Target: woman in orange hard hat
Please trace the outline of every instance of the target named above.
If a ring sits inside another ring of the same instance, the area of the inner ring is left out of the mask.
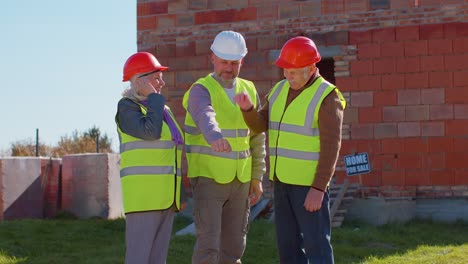
[[[171,111],[165,104],[165,97],[160,93],[164,85],[163,74],[169,67],[162,66],[159,62],[151,53],[143,52],[138,52],[128,58],[123,69],[123,81],[130,81],[130,87],[123,92],[123,96],[119,103],[115,119],[119,134],[121,159],[120,164],[120,172],[124,209],[126,217],[126,251],[125,264],[156,264],[165,263],[168,250],[175,211],[181,210],[180,198],[181,188],[181,151],[183,143],[182,132]]]

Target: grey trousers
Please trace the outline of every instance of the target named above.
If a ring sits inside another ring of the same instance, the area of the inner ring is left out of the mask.
[[[173,221],[175,213],[172,207],[168,210],[131,213],[126,215],[126,251],[125,264],[165,264],[172,230]]]
[[[246,244],[246,237],[248,229],[248,221],[250,213],[250,209],[248,201],[248,195],[250,182],[244,183],[239,182],[237,178],[230,183],[226,184],[218,184],[214,180],[203,177],[199,177],[190,179],[193,193],[193,213],[196,230],[196,241],[192,258],[192,264],[222,264],[241,263],[241,258],[244,252]]]

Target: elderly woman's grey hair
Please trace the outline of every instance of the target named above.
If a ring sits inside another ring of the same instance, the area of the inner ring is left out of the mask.
[[[135,99],[139,101],[142,101],[147,99],[147,97],[140,95],[137,92],[137,85],[135,81],[138,77],[139,79],[139,75],[134,75],[130,80],[130,87],[126,89],[122,92],[122,96],[132,99]]]

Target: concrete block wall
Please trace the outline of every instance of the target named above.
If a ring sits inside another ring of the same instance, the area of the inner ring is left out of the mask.
[[[39,158],[25,157],[18,157],[16,158],[0,158],[0,165],[0,220],[8,220],[24,218],[43,218],[43,191],[41,187],[41,166]]]
[[[372,0],[352,1],[338,0],[330,1],[312,0],[308,1],[280,0],[219,0],[170,0],[137,0],[138,50],[153,52],[162,63],[172,68],[164,76],[168,89],[163,92],[182,125],[185,113],[181,105],[182,96],[194,81],[213,70],[208,58],[210,45],[215,35],[222,30],[240,31],[245,37],[249,51],[239,76],[252,80],[262,96],[283,76],[273,63],[282,45],[292,36],[303,35],[313,38],[321,51],[334,60],[336,83],[350,104],[345,114],[342,155],[363,151],[369,152],[373,173],[361,176],[365,196],[404,197],[411,196],[438,197],[467,196],[468,184],[468,166],[463,164],[467,154],[461,150],[468,148],[467,133],[467,53],[468,3],[464,1],[442,1]],[[337,182],[343,181],[345,177],[341,156],[337,174]],[[271,185],[266,181],[266,193],[270,192]],[[357,176],[350,181],[359,181]]]
[[[91,218],[95,217],[107,219],[115,219],[123,216],[123,210],[119,169],[119,154],[107,153],[109,154],[82,154],[66,155],[62,157],[62,194],[61,198],[62,204],[62,210],[70,212],[80,218]]]
[[[80,218],[87,218],[96,217],[110,219],[118,218],[124,216],[123,210],[119,168],[120,155],[111,153],[109,154],[88,154],[66,155],[62,159],[42,157],[12,157],[0,159],[0,221],[25,218],[54,218],[60,210],[69,212]]]

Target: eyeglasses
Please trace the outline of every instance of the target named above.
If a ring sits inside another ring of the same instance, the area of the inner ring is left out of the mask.
[[[152,74],[161,71],[159,70],[154,70],[156,71],[152,71],[148,73],[143,74],[137,77],[140,78],[141,78]]]

